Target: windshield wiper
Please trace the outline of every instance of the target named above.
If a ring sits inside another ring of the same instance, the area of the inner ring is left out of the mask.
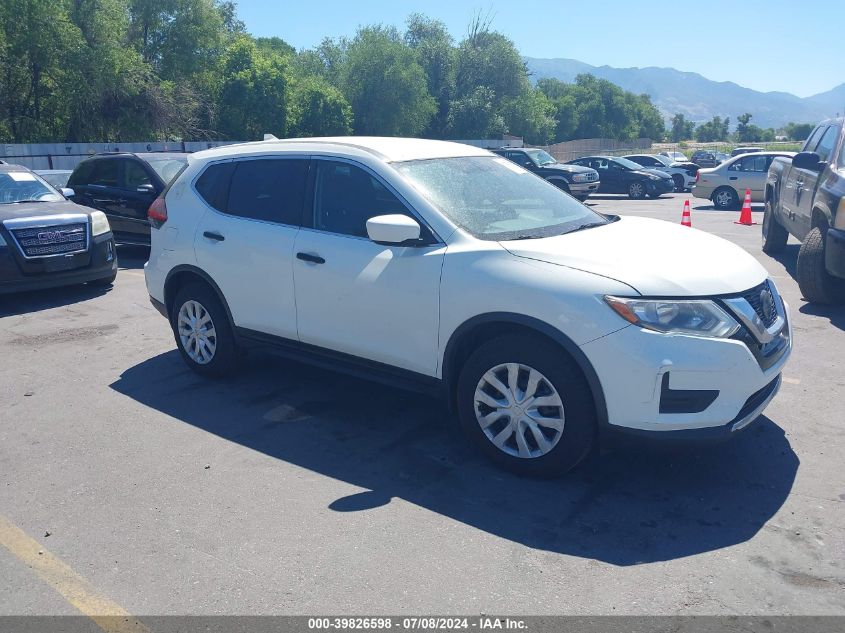
[[[577,227],[566,232],[565,234],[602,226],[610,223],[608,222],[592,222],[588,223],[584,223]]]

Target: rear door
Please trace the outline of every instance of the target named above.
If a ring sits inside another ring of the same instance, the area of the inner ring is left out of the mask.
[[[94,159],[74,183],[74,201],[79,203],[102,211],[107,215],[113,231],[117,234],[125,233],[130,230],[121,212],[121,204],[122,196],[120,158],[116,156]]]
[[[292,253],[302,214],[309,163],[306,156],[261,157],[213,163],[195,180],[194,187],[208,208],[199,225],[195,239],[195,249],[198,265],[209,274],[221,290],[229,306],[235,326],[257,332],[295,340],[297,335],[292,266]]]
[[[125,227],[130,239],[134,238],[141,242],[148,242],[150,233],[150,229],[147,217],[147,211],[150,205],[161,190],[160,183],[153,173],[151,168],[142,161],[135,158],[125,158],[120,160],[121,168],[121,185],[122,195],[116,213],[121,215]]]

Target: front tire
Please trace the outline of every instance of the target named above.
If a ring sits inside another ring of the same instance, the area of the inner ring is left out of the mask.
[[[461,426],[470,439],[494,462],[518,474],[545,477],[559,475],[575,467],[588,453],[593,444],[597,427],[595,410],[589,386],[578,366],[559,348],[541,337],[530,335],[506,335],[484,343],[467,360],[458,379],[457,392],[457,407]]]
[[[782,226],[774,214],[773,206],[771,201],[767,200],[765,204],[764,215],[762,225],[762,249],[764,253],[771,254],[775,254],[782,251],[787,243],[789,235],[788,231]]]
[[[171,323],[177,346],[183,359],[190,368],[197,373],[209,377],[222,377],[234,369],[237,359],[237,349],[232,329],[227,315],[215,292],[208,286],[202,283],[191,283],[180,289],[175,298],[171,312]]]
[[[646,187],[644,183],[640,181],[636,181],[630,183],[628,187],[628,195],[630,199],[635,199],[637,200],[645,198],[646,194]]]
[[[808,233],[799,251],[797,263],[797,274],[799,287],[804,298],[811,303],[839,305],[845,301],[845,281],[832,276],[827,271],[825,265],[825,242],[826,232],[817,226]]]

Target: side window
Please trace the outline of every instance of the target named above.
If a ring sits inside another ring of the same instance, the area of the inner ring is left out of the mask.
[[[838,135],[839,129],[834,126],[830,126],[822,137],[814,151],[819,155],[820,161],[824,162],[828,161],[835,145]]]
[[[292,225],[298,225],[301,221],[307,171],[308,161],[303,159],[257,159],[236,161],[231,179],[226,209],[226,213],[246,218]]]
[[[225,163],[219,163],[208,166],[195,183],[196,190],[208,205],[220,211],[225,213],[228,199],[231,176],[236,163],[230,162]]]
[[[90,183],[90,179],[94,165],[94,161],[84,161],[75,168],[68,181],[67,186],[71,187],[75,186],[86,185]]]
[[[152,183],[148,175],[142,166],[136,160],[123,160],[124,170],[124,188],[133,190],[142,185],[148,185]]]
[[[826,126],[819,126],[814,130],[808,138],[803,147],[801,151],[813,151],[818,141],[822,134],[826,130]]]
[[[110,159],[96,161],[93,168],[89,184],[110,187],[119,187],[119,179],[118,170],[119,164],[118,160]]]
[[[372,217],[391,214],[408,214],[406,207],[376,179],[361,168],[346,163],[327,161],[317,161],[314,207],[314,228],[343,235],[367,237],[366,221]]]
[[[742,159],[742,170],[746,172],[767,172],[766,156],[753,155],[746,158]]]

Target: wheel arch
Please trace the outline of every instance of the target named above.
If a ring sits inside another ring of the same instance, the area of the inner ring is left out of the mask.
[[[178,291],[183,287],[192,281],[199,281],[206,284],[214,291],[221,303],[225,311],[230,324],[234,327],[234,322],[228,304],[221,290],[214,280],[204,271],[196,266],[188,265],[180,265],[173,268],[167,275],[164,285],[164,302],[169,319],[172,315],[172,305]]]
[[[832,215],[829,209],[817,203],[814,205],[811,216],[811,228],[820,228],[823,232],[833,224],[832,219]]]
[[[545,177],[546,180],[557,187],[569,193],[570,189],[569,183],[565,177],[556,175],[555,175]]]
[[[451,410],[455,410],[456,385],[461,365],[478,346],[498,336],[515,333],[530,333],[548,339],[562,349],[578,366],[585,378],[590,389],[599,426],[604,428],[608,423],[607,408],[603,388],[593,366],[578,345],[558,329],[538,319],[517,313],[495,312],[478,315],[467,320],[454,330],[446,345],[442,360],[442,376],[448,399],[448,404]]]

